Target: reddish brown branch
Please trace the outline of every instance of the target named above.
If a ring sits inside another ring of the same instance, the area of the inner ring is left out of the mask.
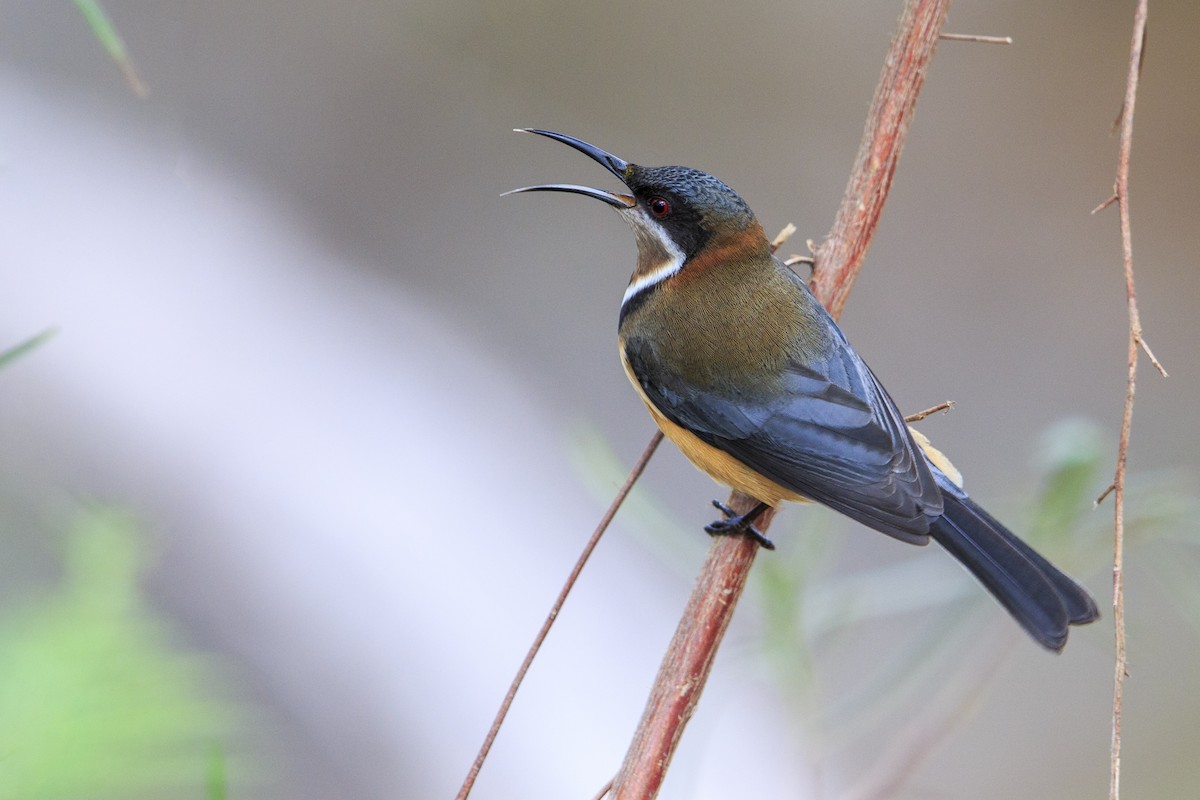
[[[843,201],[830,233],[817,250],[811,288],[835,318],[839,317],[869,246],[892,181],[902,147],[925,75],[949,7],[949,0],[909,0],[901,19],[899,32],[893,41],[869,112],[862,142]]]
[[[1117,173],[1114,192],[1119,210],[1124,274],[1126,286],[1128,319],[1127,380],[1115,475],[1113,483],[1114,505],[1113,601],[1115,647],[1110,770],[1110,800],[1119,800],[1120,788],[1121,728],[1123,708],[1123,687],[1127,672],[1124,606],[1123,552],[1124,544],[1124,513],[1127,458],[1131,431],[1139,348],[1143,346],[1142,333],[1135,291],[1128,184],[1132,142],[1134,112],[1143,53],[1148,0],[1138,0],[1134,20],[1125,93],[1120,116],[1120,140]]]
[[[889,50],[845,196],[827,240],[816,250],[811,288],[835,318],[840,314],[869,246],[892,181],[908,126],[949,7],[949,0],[908,0]],[[747,537],[716,537],[683,616],[662,663],[644,714],[612,789],[613,800],[648,800],[657,796],[679,740],[705,685],[715,654],[741,594],[759,546]],[[729,502],[738,514],[750,509],[756,500],[735,492]],[[764,532],[769,525],[770,516],[763,516],[757,525]]]
[[[724,633],[743,590],[759,545],[747,536],[716,538],[662,663],[640,724],[612,788],[612,797],[619,799],[656,797],[681,735],[698,701]],[[756,501],[736,492],[729,503],[738,514],[753,508]],[[758,527],[765,529],[774,513],[773,508],[759,517]]]

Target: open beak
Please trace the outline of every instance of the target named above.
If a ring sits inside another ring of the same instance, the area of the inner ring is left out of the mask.
[[[630,166],[627,162],[603,150],[581,140],[563,134],[537,129],[514,129],[518,132],[526,132],[545,136],[563,143],[583,153],[602,165],[624,183]],[[579,194],[597,199],[619,209],[627,209],[636,206],[636,199],[630,195],[614,193],[595,188],[571,184],[546,184],[515,189],[504,193],[506,195],[525,192],[540,191],[555,191]]]

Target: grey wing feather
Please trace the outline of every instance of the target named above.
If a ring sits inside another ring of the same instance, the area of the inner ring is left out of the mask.
[[[764,397],[750,391],[731,396],[702,391],[643,366],[650,355],[631,342],[627,348],[630,365],[649,398],[671,420],[780,485],[830,507],[870,527],[911,543],[925,544],[931,519],[942,512],[942,497],[923,454],[913,441],[897,408],[869,369],[834,327],[836,342],[821,364],[806,366],[793,362],[783,380],[783,388]],[[655,373],[654,383],[643,377]]]

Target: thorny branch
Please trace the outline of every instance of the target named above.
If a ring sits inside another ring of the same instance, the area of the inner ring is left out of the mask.
[[[1124,610],[1124,513],[1127,458],[1130,441],[1139,349],[1144,349],[1155,367],[1165,376],[1165,372],[1144,341],[1137,304],[1133,266],[1129,192],[1129,177],[1135,104],[1144,50],[1148,0],[1138,0],[1135,12],[1124,98],[1118,121],[1120,134],[1117,172],[1113,197],[1100,206],[1097,211],[1115,202],[1118,206],[1128,315],[1127,381],[1114,480],[1110,490],[1106,490],[1097,502],[1111,492],[1114,496],[1113,600],[1115,652],[1110,769],[1110,800],[1119,800],[1120,786],[1121,731],[1123,708],[1123,689],[1127,671],[1127,661]]]

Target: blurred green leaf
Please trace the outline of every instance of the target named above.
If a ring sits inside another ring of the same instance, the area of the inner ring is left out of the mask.
[[[4,351],[0,351],[0,370],[14,361],[22,357],[54,337],[58,332],[58,328],[50,328]]]
[[[136,586],[146,547],[129,517],[107,509],[84,514],[69,538],[64,582],[61,588],[0,617],[0,720],[0,797],[42,800],[179,796],[189,786],[195,795],[205,782],[206,759],[213,742],[236,735],[241,716],[232,704],[218,699],[222,674],[213,658],[180,649],[167,625],[146,607]]]
[[[692,549],[683,545],[690,539],[707,546],[705,537],[696,536],[699,531],[689,531],[667,510],[666,505],[639,484],[629,494],[617,517],[657,559],[690,579],[704,554],[703,548]],[[585,422],[579,422],[572,427],[568,444],[569,454],[588,492],[606,508],[626,479],[633,464],[622,463],[607,440],[596,427]]]
[[[1106,457],[1101,432],[1095,424],[1087,420],[1071,419],[1057,423],[1042,435],[1036,460],[1044,476],[1035,503],[1025,538],[1036,543],[1052,542],[1075,532],[1083,518],[1094,506],[1094,499],[1103,488],[1098,477]]]
[[[811,597],[804,587],[820,582],[818,578],[828,571],[837,548],[828,533],[831,514],[819,512],[809,518],[814,525],[796,537],[792,544],[777,551],[775,557],[761,559],[751,578],[764,629],[763,642],[767,658],[781,685],[788,690],[794,703],[808,704],[816,690],[816,676],[811,647],[812,637],[795,635],[797,631],[807,630],[806,616],[810,613],[808,601]]]
[[[219,746],[214,744],[211,749],[207,779],[207,800],[226,800],[228,794],[226,760],[225,753]]]
[[[131,89],[140,97],[146,97],[148,93],[147,87],[135,70],[123,40],[106,11],[98,0],[75,0],[75,4],[90,26],[94,35],[108,54],[118,66]]]

